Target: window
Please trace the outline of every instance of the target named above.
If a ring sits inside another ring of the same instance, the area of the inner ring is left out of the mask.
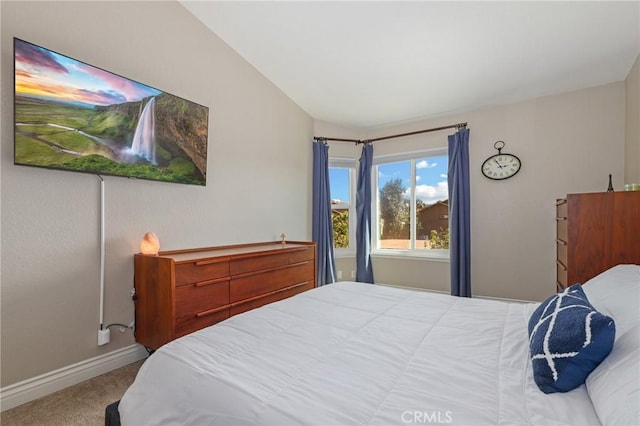
[[[372,230],[374,234],[374,246],[376,253],[414,254],[448,258],[449,240],[448,209],[448,157],[445,149],[436,151],[411,153],[374,158],[373,178],[376,197],[374,216],[377,221],[376,229]]]
[[[329,159],[329,174],[331,197],[333,232],[334,246],[336,254],[340,254],[355,253],[355,231],[356,227],[355,204],[355,161],[352,159]]]

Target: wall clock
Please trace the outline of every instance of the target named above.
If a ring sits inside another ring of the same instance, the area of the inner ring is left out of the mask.
[[[517,174],[521,167],[521,160],[515,155],[501,152],[505,145],[505,141],[496,141],[493,148],[497,149],[498,153],[486,159],[483,163],[481,169],[483,175],[492,180],[503,180],[512,177]]]

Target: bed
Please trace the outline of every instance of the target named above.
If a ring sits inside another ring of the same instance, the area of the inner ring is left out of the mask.
[[[164,345],[144,362],[135,380],[118,405],[122,425],[397,425],[408,424],[505,425],[569,425],[640,424],[639,403],[640,265],[618,265],[581,286],[595,308],[615,319],[616,333],[612,351],[586,381],[572,391],[548,394],[541,392],[533,378],[528,329],[530,317],[541,304],[509,303],[495,300],[460,298],[440,294],[346,281],[318,288],[234,317]]]

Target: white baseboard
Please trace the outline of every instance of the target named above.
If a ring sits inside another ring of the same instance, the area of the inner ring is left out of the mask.
[[[0,389],[0,412],[10,409],[68,387],[132,363],[147,357],[148,353],[143,346],[135,344],[124,348],[120,349],[92,358],[7,386]]]

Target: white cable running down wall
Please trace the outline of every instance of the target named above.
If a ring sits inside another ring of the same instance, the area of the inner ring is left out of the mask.
[[[100,303],[100,312],[99,314],[100,330],[103,330],[104,318],[104,298],[105,276],[105,183],[103,177],[99,175],[95,175],[100,179]]]

